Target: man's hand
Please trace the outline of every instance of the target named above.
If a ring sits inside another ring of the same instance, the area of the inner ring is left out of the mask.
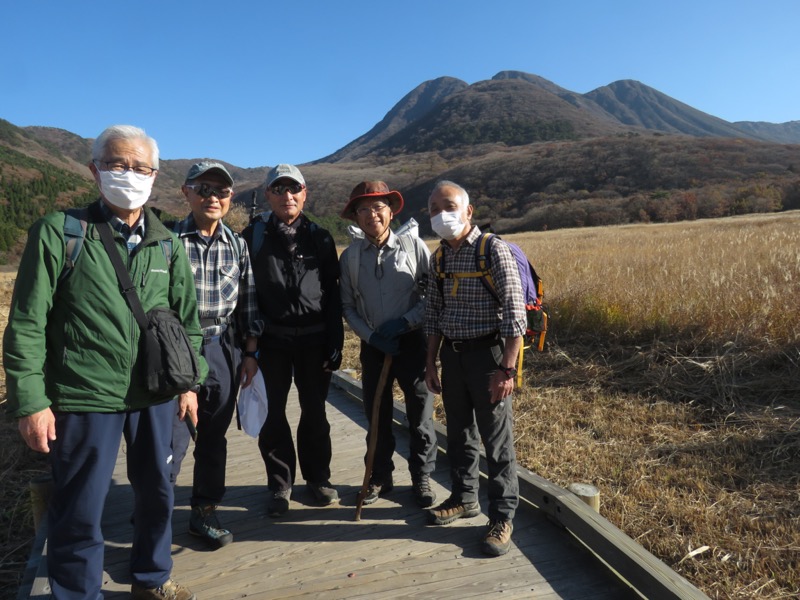
[[[242,362],[240,376],[240,382],[241,388],[245,388],[250,385],[258,370],[258,363],[256,357],[245,357]]]
[[[504,372],[498,369],[493,374],[489,383],[489,390],[491,394],[490,402],[494,404],[511,395],[514,388],[514,378],[507,378]]]
[[[395,319],[391,319],[381,324],[375,331],[384,338],[393,339],[409,331],[409,323],[405,318],[401,317]]]
[[[395,355],[399,353],[399,340],[396,338],[388,338],[376,331],[370,335],[368,343],[370,345],[387,355]]]
[[[442,388],[437,369],[435,365],[427,365],[425,372],[425,381],[429,391],[434,394],[442,394]]]
[[[197,394],[192,391],[187,391],[179,396],[179,403],[178,418],[182,421],[188,416],[192,424],[196,426],[198,419],[198,405]]]
[[[21,435],[28,446],[35,451],[45,453],[49,453],[49,442],[56,440],[55,423],[55,418],[53,412],[49,407],[36,413],[19,419],[18,428]]]
[[[323,370],[326,372],[333,372],[339,369],[341,365],[342,359],[342,354],[340,350],[335,348],[331,350],[330,356],[323,364]]]

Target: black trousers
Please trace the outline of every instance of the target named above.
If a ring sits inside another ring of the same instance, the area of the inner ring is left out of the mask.
[[[259,366],[263,374],[268,400],[268,417],[259,435],[258,444],[266,469],[269,490],[275,491],[288,489],[295,483],[298,458],[302,476],[307,481],[317,483],[330,480],[330,466],[332,454],[330,428],[326,413],[326,402],[331,375],[323,370],[322,366],[328,357],[327,345],[323,343],[288,342],[280,348],[261,345],[259,352]],[[297,389],[301,413],[297,431],[297,445],[296,450],[286,412],[289,391],[293,380]]]
[[[217,505],[221,502],[226,491],[227,431],[233,418],[240,381],[241,352],[232,342],[229,335],[223,335],[204,340],[201,352],[209,366],[209,374],[198,394],[198,411],[197,438],[193,455],[195,460],[191,502],[191,506]],[[175,483],[190,442],[190,436],[185,422],[178,420],[176,415],[173,426],[173,456],[171,480]]]
[[[433,407],[433,397],[428,390],[425,381],[426,338],[421,330],[415,330],[400,337],[400,353],[394,356],[389,376],[381,397],[375,456],[372,471],[372,479],[378,482],[384,481],[394,469],[392,456],[396,448],[396,443],[392,428],[393,413],[392,390],[393,382],[396,380],[404,396],[410,436],[408,458],[408,466],[412,477],[421,474],[431,474],[435,468],[435,461],[437,449],[436,438],[432,417]],[[362,341],[360,355],[362,370],[363,399],[367,420],[371,423],[374,400],[385,356],[381,351]],[[367,444],[372,433],[368,431]]]

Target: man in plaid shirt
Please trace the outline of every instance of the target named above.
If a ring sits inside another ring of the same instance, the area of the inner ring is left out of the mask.
[[[432,255],[427,295],[425,332],[428,336],[426,383],[433,393],[442,394],[447,420],[448,455],[451,466],[452,495],[439,506],[428,511],[431,524],[446,525],[458,519],[478,516],[481,512],[478,500],[480,441],[484,444],[489,470],[489,524],[482,541],[482,552],[496,556],[504,554],[510,549],[512,522],[518,503],[518,482],[513,442],[511,396],[513,390],[516,364],[526,326],[525,307],[517,264],[509,248],[499,240],[492,244],[489,264],[499,303],[476,274],[476,246],[482,232],[470,223],[473,209],[466,191],[455,182],[439,181],[431,194],[428,205],[433,230],[441,239],[441,261]],[[440,381],[436,365],[437,354],[441,360],[442,376]],[[439,278],[438,272],[463,276]]]
[[[226,432],[232,420],[239,386],[247,387],[257,372],[257,341],[263,329],[263,322],[258,309],[249,255],[246,244],[223,223],[222,219],[228,213],[233,192],[233,179],[222,163],[205,161],[192,165],[181,189],[191,208],[191,214],[177,224],[174,230],[186,250],[194,275],[200,321],[204,339],[201,351],[209,366],[209,376],[198,390],[198,420],[189,532],[201,538],[214,549],[230,543],[233,538],[231,532],[221,526],[216,513],[216,506],[222,499],[225,492],[225,473],[227,457]],[[189,444],[189,434],[180,413],[174,427],[172,482],[176,479]]]

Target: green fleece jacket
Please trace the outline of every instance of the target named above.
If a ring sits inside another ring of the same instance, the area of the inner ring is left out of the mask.
[[[65,263],[64,212],[45,215],[31,227],[19,268],[3,343],[7,390],[7,412],[14,417],[24,417],[48,408],[65,412],[112,412],[141,409],[155,403],[144,388],[138,356],[140,329],[122,294],[113,266],[94,225],[89,222],[82,251],[68,277],[58,282]],[[182,322],[199,357],[202,343],[193,273],[183,246],[149,209],[145,209],[145,238],[129,258],[124,239],[115,232],[115,237],[145,312],[159,306],[168,307],[175,311]],[[170,266],[160,240],[173,238]],[[200,356],[201,381],[205,379],[209,367]]]

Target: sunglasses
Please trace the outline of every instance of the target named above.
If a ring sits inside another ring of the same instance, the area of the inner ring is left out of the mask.
[[[300,193],[306,187],[299,183],[294,183],[292,184],[280,184],[274,185],[269,188],[272,193],[278,195],[284,195],[287,191],[293,195]]]
[[[224,188],[216,188],[206,183],[202,183],[200,184],[186,184],[186,187],[193,190],[198,195],[205,199],[215,196],[220,199],[228,198],[232,193],[232,188],[228,187]]]

